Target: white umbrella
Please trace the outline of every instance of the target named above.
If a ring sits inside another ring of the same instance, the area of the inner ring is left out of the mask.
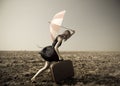
[[[50,34],[53,41],[57,35],[57,34],[60,29],[64,16],[64,15],[66,11],[64,11],[66,10],[62,11],[56,14],[55,15],[50,23]]]

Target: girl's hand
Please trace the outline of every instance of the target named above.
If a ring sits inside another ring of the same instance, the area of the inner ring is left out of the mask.
[[[69,30],[72,31],[74,34],[75,32],[75,30],[71,29]]]
[[[75,32],[76,31],[71,29],[72,33],[71,32],[71,36],[75,33]]]

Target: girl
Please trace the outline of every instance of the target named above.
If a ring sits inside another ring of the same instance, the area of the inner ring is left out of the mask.
[[[64,41],[65,41],[71,37],[75,32],[76,31],[71,29],[69,30],[65,30],[63,34],[58,35],[55,39],[52,44],[52,46],[48,46],[42,49],[42,51],[40,53],[42,57],[45,61],[45,66],[38,71],[32,78],[31,81],[34,82],[36,77],[38,74],[43,72],[51,66],[49,65],[53,62],[55,62],[63,60],[63,58],[61,57],[58,49],[61,45],[64,39]]]

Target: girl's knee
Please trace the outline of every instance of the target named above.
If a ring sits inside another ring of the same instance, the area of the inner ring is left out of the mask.
[[[46,61],[45,64],[44,69],[48,69],[50,66],[50,62]]]

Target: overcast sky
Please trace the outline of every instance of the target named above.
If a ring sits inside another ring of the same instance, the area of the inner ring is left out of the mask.
[[[51,20],[54,15],[59,12],[63,10],[67,10],[62,25],[73,29],[76,30],[76,34],[72,36],[69,40],[63,43],[60,49],[60,50],[75,51],[120,51],[120,0],[0,0],[0,50],[41,50],[35,45],[38,45],[42,47],[49,45],[51,45],[52,42],[50,38],[49,26],[48,21]]]

